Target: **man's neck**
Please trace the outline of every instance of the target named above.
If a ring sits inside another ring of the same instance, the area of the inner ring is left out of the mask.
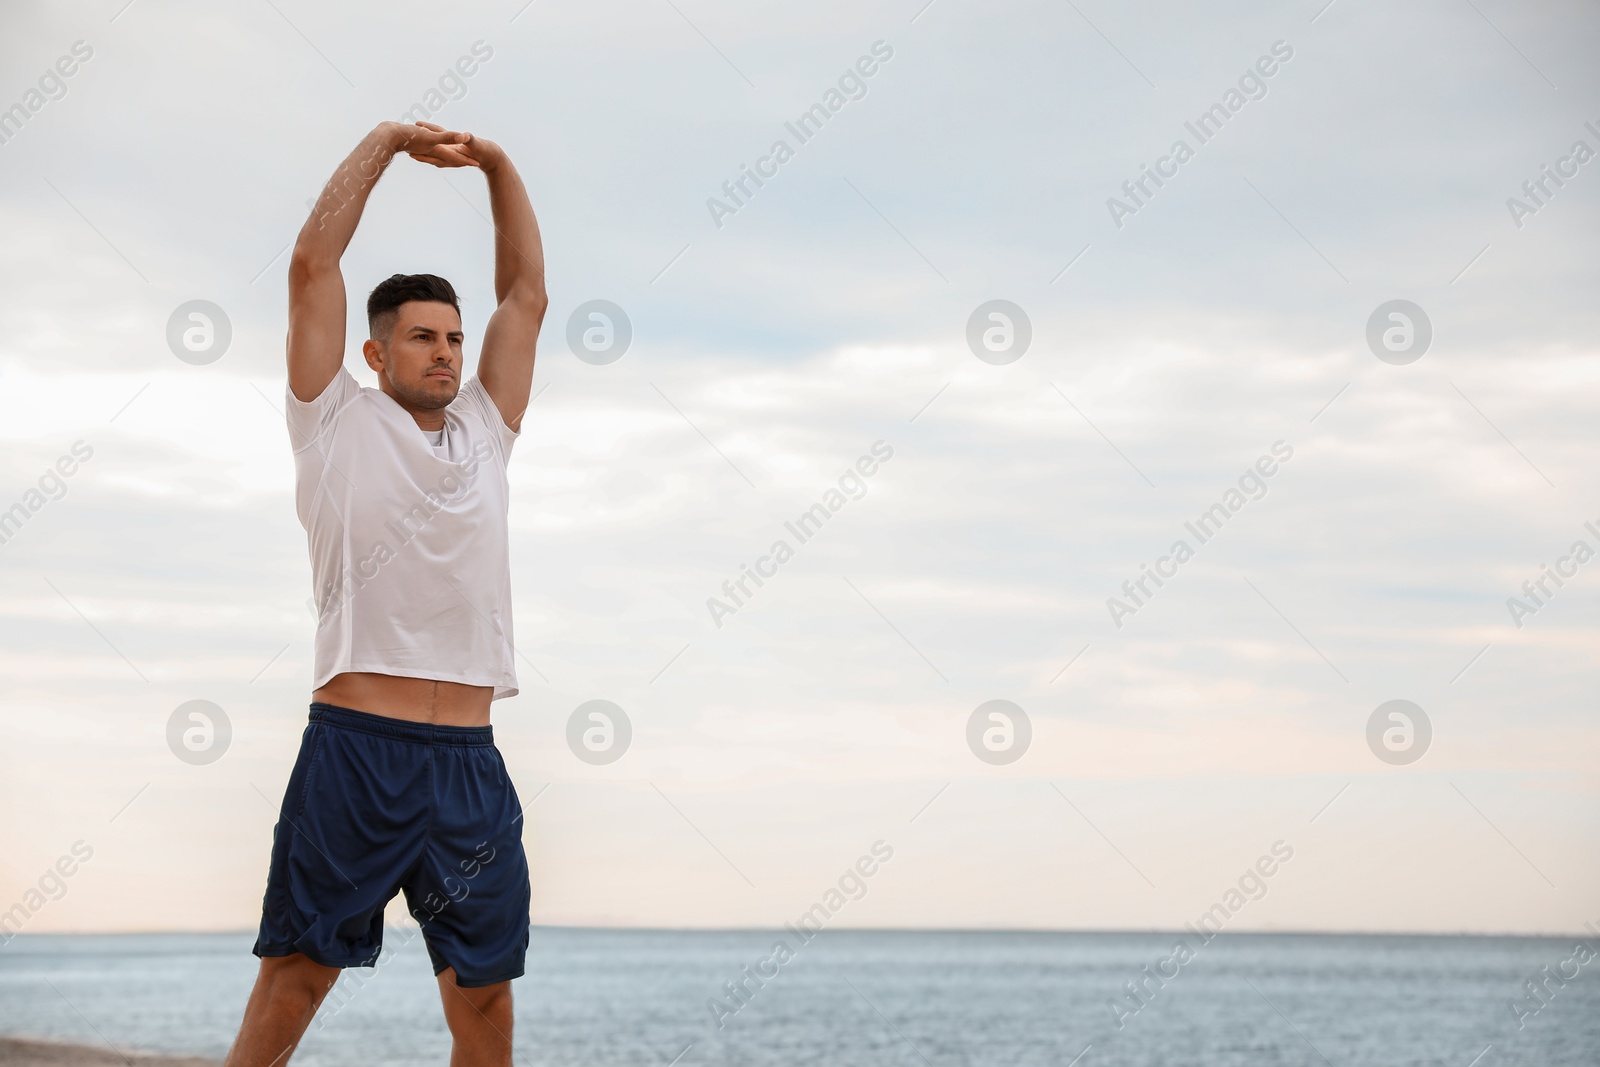
[[[380,390],[411,416],[422,430],[431,432],[441,430],[445,424],[444,409],[424,409],[415,407],[409,404],[390,390],[387,382],[380,377]]]

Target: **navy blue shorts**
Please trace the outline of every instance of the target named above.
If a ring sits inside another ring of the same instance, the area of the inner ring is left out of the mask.
[[[530,880],[521,838],[521,806],[489,727],[459,727],[410,722],[333,706],[314,702],[276,826],[260,931],[252,952],[264,958],[300,953],[327,967],[375,966],[382,947],[384,905],[403,890],[410,913],[419,923],[436,974],[453,966],[460,987],[485,986],[522,976],[529,937]]]

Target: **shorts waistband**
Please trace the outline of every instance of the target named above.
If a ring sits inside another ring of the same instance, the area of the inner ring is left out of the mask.
[[[423,744],[485,747],[493,745],[492,726],[462,726],[431,724],[393,718],[313,701],[310,706],[309,722],[361,732],[397,740]]]

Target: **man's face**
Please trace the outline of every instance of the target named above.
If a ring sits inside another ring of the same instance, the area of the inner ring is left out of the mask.
[[[413,409],[436,410],[448,406],[458,394],[463,359],[462,352],[463,334],[459,315],[450,304],[430,301],[408,301],[397,309],[394,327],[388,341],[377,345],[379,365],[374,365],[385,385],[383,389]]]

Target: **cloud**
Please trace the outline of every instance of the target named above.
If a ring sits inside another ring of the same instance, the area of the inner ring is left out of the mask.
[[[1172,3],[1146,12],[1032,5],[877,12],[842,3],[786,13],[713,5],[692,12],[703,37],[672,12],[533,6],[519,17],[429,13],[430,34],[405,33],[408,18],[285,10],[316,48],[274,13],[135,6],[113,23],[35,5],[0,48],[8,69],[34,70],[81,37],[97,57],[0,155],[0,214],[12,252],[0,266],[3,508],[77,438],[93,442],[96,458],[0,552],[0,669],[8,685],[0,798],[30,815],[0,831],[18,879],[155,782],[96,862],[117,884],[82,888],[39,919],[66,928],[187,923],[183,902],[140,889],[175,871],[209,896],[206,923],[253,923],[271,802],[289,772],[310,674],[309,576],[281,413],[285,251],[323,179],[368,127],[399,112],[477,39],[496,52],[442,118],[505,144],[527,180],[545,232],[552,296],[529,415],[509,472],[520,696],[496,708],[496,730],[519,784],[556,783],[531,820],[543,920],[684,924],[781,921],[786,902],[747,890],[642,780],[692,797],[709,837],[756,869],[793,872],[771,827],[802,841],[822,875],[888,825],[910,826],[903,856],[922,884],[885,885],[863,923],[1162,926],[1215,888],[1205,876],[1308,822],[1345,781],[1357,783],[1303,843],[1308,885],[1274,894],[1272,924],[1324,928],[1572,929],[1579,918],[1448,787],[1456,779],[1561,886],[1596,884],[1581,843],[1594,835],[1593,576],[1576,578],[1519,632],[1503,603],[1594,518],[1595,269],[1587,244],[1600,174],[1583,171],[1519,231],[1503,202],[1582,133],[1597,74],[1580,49],[1594,13],[1575,3],[1480,17],[1470,9],[1209,11]],[[470,354],[492,309],[492,236],[481,178],[395,162],[345,259],[349,340],[363,336],[362,296],[395,269],[443,273],[460,287]],[[703,201],[878,38],[896,57],[749,206],[715,229]],[[1120,231],[1104,203],[1280,38],[1295,58]],[[1279,439],[1296,449],[1293,461],[1119,631],[1105,603]],[[704,604],[880,439],[896,458],[720,630]],[[236,749],[207,769],[176,764],[162,739],[167,714],[196,697],[218,701],[235,720]],[[602,696],[626,707],[636,734],[624,760],[596,768],[571,758],[560,730],[577,703]],[[1433,716],[1435,747],[1411,769],[1379,764],[1362,735],[1373,707],[1400,696]],[[973,707],[1013,699],[1033,718],[1033,748],[1004,769],[974,761],[962,734]],[[1408,367],[1379,363],[1363,339],[1372,309],[1396,297],[1420,303],[1435,327],[1432,348]],[[635,339],[621,362],[597,368],[565,350],[566,315],[591,298],[625,307]],[[234,341],[216,364],[179,364],[163,339],[172,309],[200,297],[226,309]],[[1026,309],[1033,346],[1008,367],[975,360],[963,334],[974,307],[1000,297]],[[1047,785],[1092,780],[1089,805],[1122,849],[1149,859],[1171,899],[1129,898],[1125,867]],[[1433,915],[1434,874],[1384,874],[1397,809],[1425,868],[1474,871],[1458,907]],[[672,875],[687,887],[655,899],[637,889]],[[1017,877],[973,873],[976,855]],[[201,828],[160,845],[186,817]]]

